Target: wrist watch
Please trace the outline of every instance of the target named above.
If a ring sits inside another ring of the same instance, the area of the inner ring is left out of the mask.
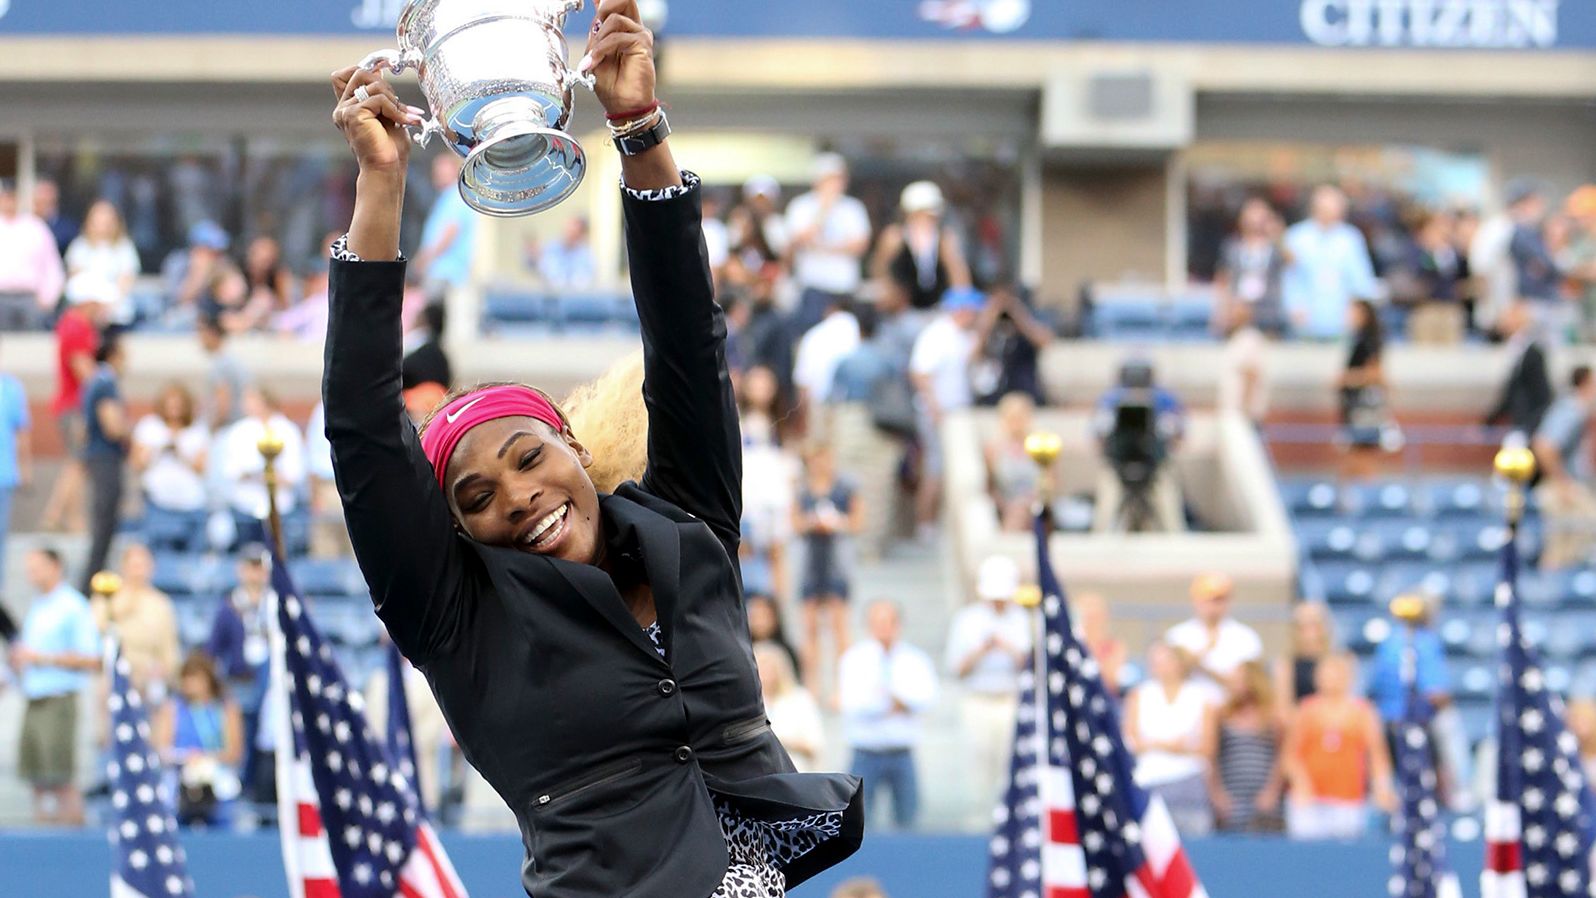
[[[672,132],[666,115],[663,109],[658,112],[657,122],[650,128],[628,136],[614,138],[614,144],[622,156],[638,155],[662,143]]]

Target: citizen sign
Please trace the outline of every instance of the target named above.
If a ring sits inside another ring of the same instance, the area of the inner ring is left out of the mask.
[[[1340,47],[1522,48],[1530,49],[1555,47],[1558,39],[1559,0],[1302,0],[1300,15],[1305,36],[1318,45]]]

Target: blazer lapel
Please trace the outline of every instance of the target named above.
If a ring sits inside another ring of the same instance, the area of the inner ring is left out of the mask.
[[[643,566],[652,591],[668,657],[673,657],[670,652],[674,634],[674,619],[678,600],[680,580],[680,537],[675,522],[637,503],[622,497],[612,495],[602,498],[602,508],[608,522],[614,529],[613,542],[620,545],[635,546],[641,550]]]
[[[575,591],[592,605],[597,612],[649,657],[660,664],[664,663],[651,641],[630,613],[609,575],[596,566],[548,558],[550,564],[569,582]]]

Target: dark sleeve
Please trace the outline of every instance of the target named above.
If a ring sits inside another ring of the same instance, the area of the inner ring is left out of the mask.
[[[643,391],[648,417],[648,464],[641,487],[705,521],[735,557],[740,534],[742,461],[739,423],[725,356],[726,327],[723,315],[715,302],[701,226],[700,190],[696,188],[663,199],[644,199],[625,191],[625,229],[634,295],[641,322],[645,376]]]
[[[349,262],[331,261],[323,392],[327,437],[331,446],[334,472],[352,544],[378,614],[404,654],[419,665],[455,639],[475,581],[465,575],[466,558],[455,532],[447,505],[401,401],[401,306],[405,265],[401,262]]]
[[[1551,403],[1553,395],[1544,353],[1539,345],[1531,345],[1525,354],[1523,375],[1525,395],[1524,399],[1523,420],[1518,424],[1524,429],[1533,431]]]

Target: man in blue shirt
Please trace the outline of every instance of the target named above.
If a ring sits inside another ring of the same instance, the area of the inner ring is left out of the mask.
[[[1422,603],[1425,616],[1398,628],[1378,646],[1370,668],[1367,693],[1376,706],[1382,720],[1388,724],[1401,719],[1407,707],[1408,689],[1403,677],[1404,656],[1410,641],[1415,651],[1415,682],[1419,694],[1435,711],[1449,704],[1449,679],[1442,642],[1430,617],[1431,603],[1425,597],[1399,597],[1392,606],[1407,599]]]
[[[26,557],[26,576],[39,595],[27,612],[18,641],[11,648],[9,658],[20,679],[21,690],[27,702],[22,724],[18,772],[33,790],[35,823],[80,826],[83,822],[82,800],[73,783],[76,767],[78,695],[90,681],[90,673],[101,667],[99,637],[87,599],[64,582],[62,559],[53,549],[36,549]]]
[[[1334,340],[1345,334],[1349,307],[1355,299],[1377,300],[1381,292],[1374,273],[1366,240],[1360,231],[1346,221],[1347,199],[1339,189],[1326,185],[1315,190],[1311,202],[1311,217],[1288,228],[1284,238],[1289,264],[1283,276],[1283,302],[1291,326],[1297,336],[1318,340]]]
[[[85,424],[85,439],[82,456],[90,487],[90,520],[91,546],[80,589],[87,594],[91,578],[105,567],[112,541],[119,527],[124,474],[128,453],[132,422],[121,394],[119,382],[126,359],[119,338],[107,334],[96,353],[97,370],[92,380],[85,386],[82,399]]]
[[[425,222],[419,251],[412,267],[421,272],[429,292],[462,286],[469,282],[475,248],[475,236],[479,215],[466,204],[458,189],[458,180],[462,164],[460,158],[451,152],[444,152],[434,158],[432,166],[432,184],[438,193]]]
[[[10,374],[0,374],[0,577],[5,573],[5,549],[10,527],[12,498],[17,487],[31,481],[32,469],[30,417],[26,393],[20,381]]]

